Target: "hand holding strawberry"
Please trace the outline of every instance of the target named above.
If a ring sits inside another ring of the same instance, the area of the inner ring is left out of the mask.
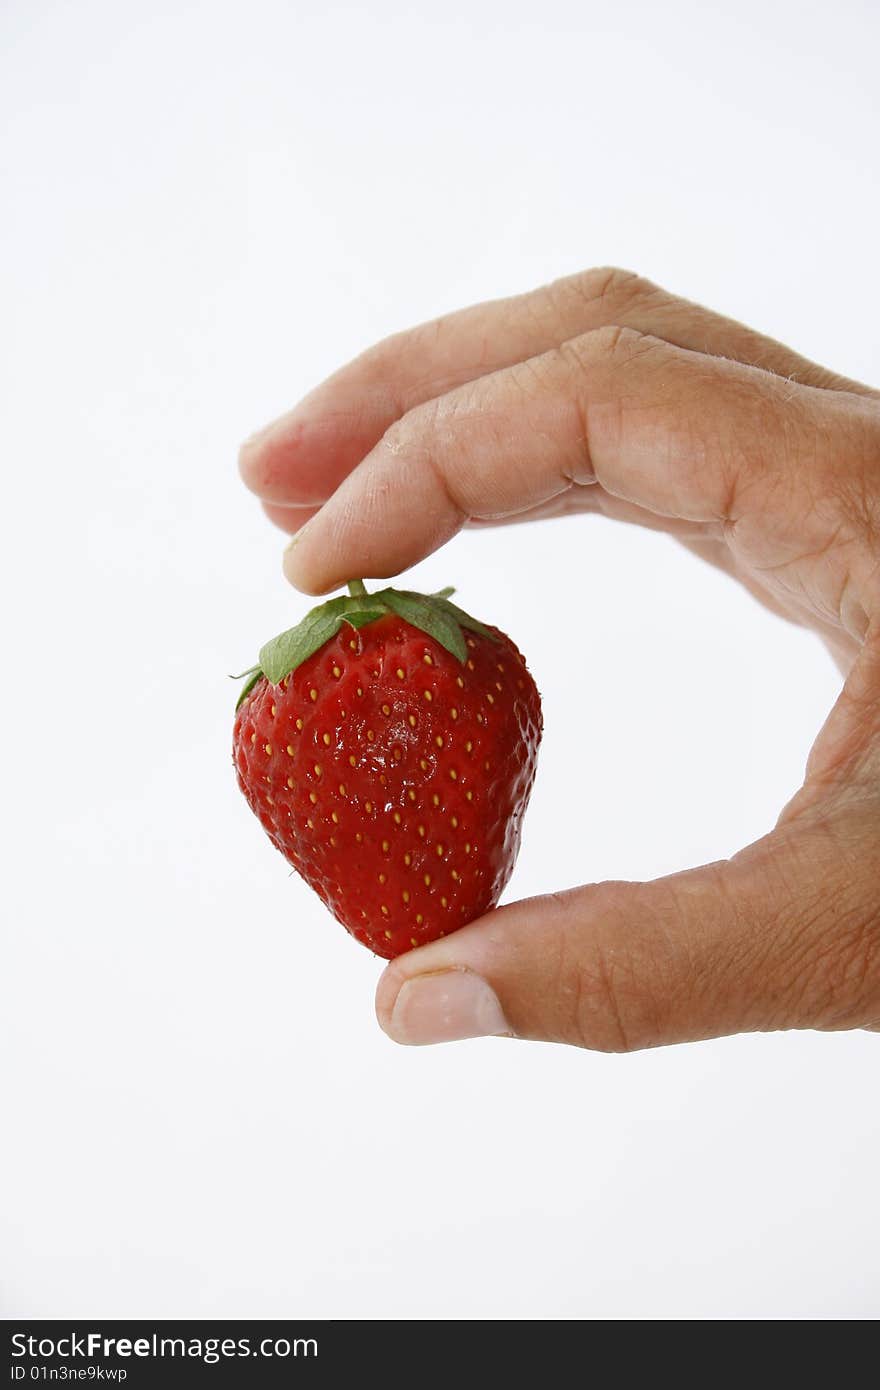
[[[786,347],[622,271],[593,271],[516,299],[475,307],[379,345],[336,375],[242,450],[241,470],[274,521],[299,535],[285,562],[289,578],[310,592],[324,592],[357,573],[394,575],[440,546],[462,527],[593,512],[672,533],[688,548],[732,574],[767,605],[822,634],[845,673],[845,686],[811,754],[806,780],[773,831],[731,859],[648,883],[601,883],[512,905],[392,962],[378,987],[378,1013],[384,1028],[400,1042],[426,1042],[501,1032],[607,1049],[627,1049],[762,1028],[880,1028],[880,393],[802,359]]]
[[[300,625],[264,646],[240,698],[235,722],[233,754],[241,789],[275,845],[355,938],[388,959],[454,931],[494,907],[510,875],[519,849],[521,823],[531,790],[541,729],[540,699],[523,659],[509,637],[474,620],[449,601],[449,590],[431,597],[388,589],[370,595],[360,582],[350,584],[350,594],[320,605]]]

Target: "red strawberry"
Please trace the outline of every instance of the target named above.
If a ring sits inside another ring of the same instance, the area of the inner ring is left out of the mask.
[[[507,635],[476,622],[448,601],[449,590],[429,597],[387,589],[370,595],[358,581],[349,594],[317,607],[300,625],[265,646],[238,703],[232,752],[241,789],[275,845],[350,932],[379,955],[390,958],[460,928],[495,905],[512,871],[519,847],[521,824],[532,786],[542,725],[539,693],[521,655]]]

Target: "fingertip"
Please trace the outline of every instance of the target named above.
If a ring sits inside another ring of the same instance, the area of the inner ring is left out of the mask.
[[[249,437],[239,448],[238,461],[239,473],[245,485],[263,501],[279,505],[318,506],[327,498],[325,441],[322,432],[304,417],[302,406],[298,405]]]
[[[282,572],[290,584],[302,593],[311,596],[321,596],[339,587],[340,581],[327,582],[326,577],[315,571],[309,557],[309,548],[303,544],[305,538],[313,523],[314,518],[301,527],[291,540],[282,555]]]
[[[294,536],[284,551],[282,557],[282,571],[284,576],[291,585],[300,591],[307,594],[314,592],[303,580],[295,551],[300,539],[300,534]]]
[[[514,1035],[486,966],[496,944],[491,914],[450,935],[399,956],[387,966],[377,984],[375,1006],[377,1021],[388,1037],[402,1045],[417,1046],[489,1036]]]
[[[255,432],[243,441],[239,447],[237,459],[239,474],[246,487],[261,496],[260,480],[261,458],[264,444],[273,429],[272,423]]]
[[[497,996],[487,981],[467,968],[452,966],[422,973],[398,981],[386,972],[377,991],[376,1014],[381,1027],[392,1040],[402,1045],[419,1046],[484,1037],[513,1035]]]
[[[237,465],[239,477],[248,490],[259,495],[257,490],[252,481],[252,477],[250,461],[246,451],[249,446],[242,444],[239,449],[237,457]]]

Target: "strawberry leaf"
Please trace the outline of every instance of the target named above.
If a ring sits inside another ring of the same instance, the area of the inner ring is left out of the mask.
[[[483,624],[449,601],[447,597],[438,594],[437,600],[445,613],[462,627],[475,632],[493,641],[497,641],[495,635]]]
[[[467,661],[467,647],[462,629],[471,630],[493,641],[497,640],[489,629],[449,601],[449,596],[456,591],[451,586],[429,595],[389,588],[369,594],[360,580],[349,583],[349,592],[318,605],[297,624],[266,643],[260,651],[259,664],[235,677],[246,681],[237,703],[237,709],[263,675],[272,685],[277,685],[335,636],[344,622],[356,630],[392,613],[429,635],[462,664]]]
[[[387,615],[387,608],[374,605],[363,609],[347,612],[343,616],[343,621],[356,629],[366,626],[367,624]]]
[[[409,592],[387,589],[380,592],[378,596],[394,612],[406,621],[428,634],[463,664],[467,661],[467,648],[458,622],[440,606],[445,600],[438,601],[431,597]]]
[[[332,600],[312,610],[300,623],[271,640],[262,647],[259,654],[260,665],[270,683],[277,684],[318,650],[338,632],[342,622],[342,612],[351,601],[347,595]]]

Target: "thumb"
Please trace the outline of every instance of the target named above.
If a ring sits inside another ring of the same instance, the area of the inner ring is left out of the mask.
[[[880,984],[870,882],[853,871],[855,829],[845,827],[840,835],[816,817],[809,829],[777,830],[732,859],[647,883],[608,882],[511,904],[445,938],[394,960],[378,984],[377,1013],[382,1028],[399,1043],[419,1044],[490,1035],[508,1035],[616,1052],[754,1030],[794,1027],[858,1027],[880,1018]],[[877,873],[876,854],[868,855],[868,878]]]

